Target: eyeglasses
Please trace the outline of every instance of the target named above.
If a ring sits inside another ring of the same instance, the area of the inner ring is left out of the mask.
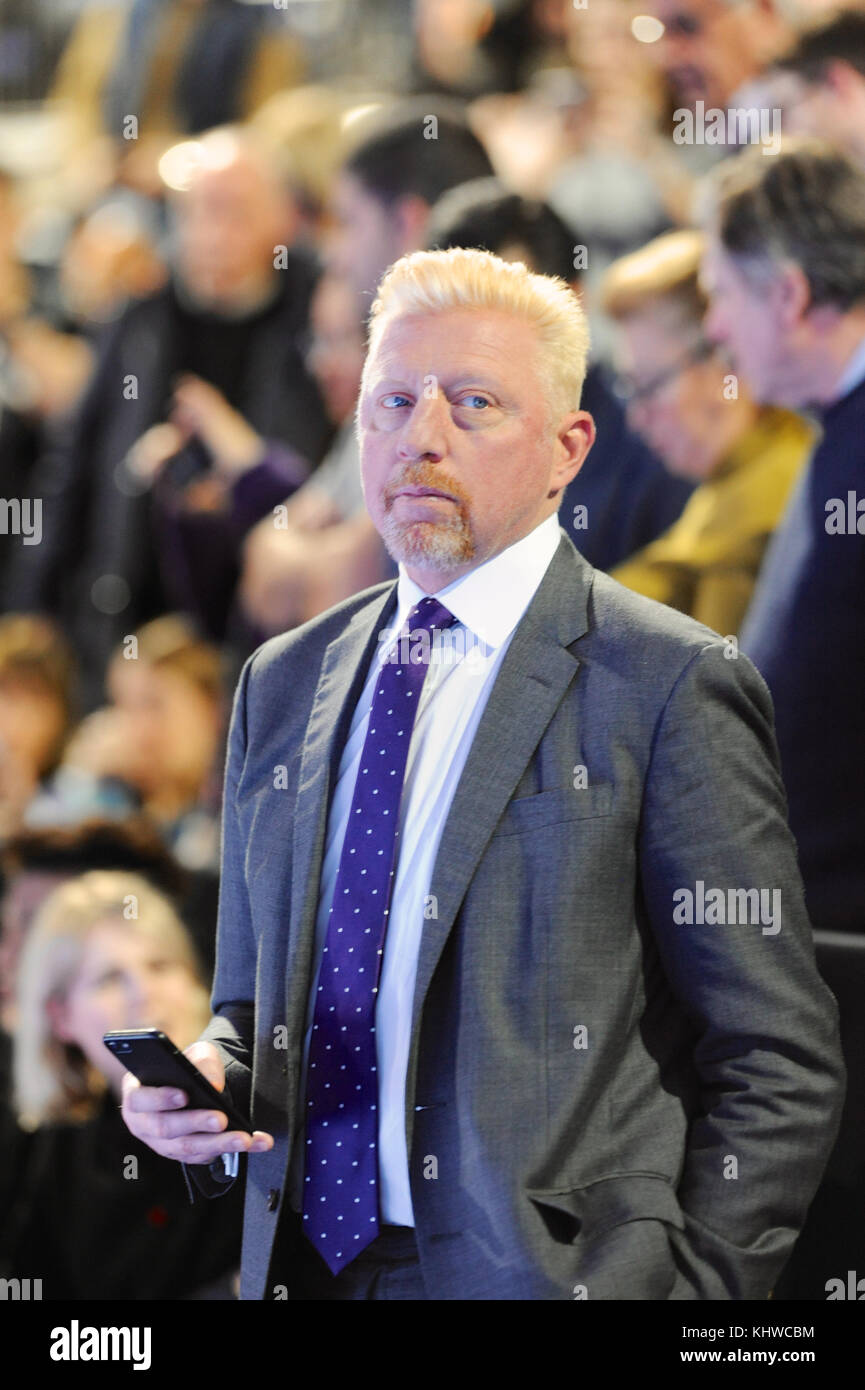
[[[715,353],[715,345],[706,339],[700,338],[690,350],[672,364],[645,382],[638,382],[628,375],[616,375],[613,380],[613,391],[622,402],[631,403],[649,399],[655,395],[690,366],[707,359]]]

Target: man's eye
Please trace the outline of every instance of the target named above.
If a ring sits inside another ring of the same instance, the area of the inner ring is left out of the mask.
[[[409,399],[400,393],[391,393],[381,398],[380,404],[389,409],[401,408],[402,406],[410,404]]]
[[[478,393],[471,393],[461,398],[459,405],[469,405],[474,409],[480,408],[482,409],[488,407],[490,403],[486,397]]]

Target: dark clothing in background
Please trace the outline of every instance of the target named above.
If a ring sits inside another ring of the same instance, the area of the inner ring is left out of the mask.
[[[194,615],[205,635],[218,643],[235,638],[229,622],[241,565],[241,552],[244,539],[253,526],[286,500],[305,479],[307,463],[292,452],[271,445],[262,460],[237,478],[230,489],[226,509],[218,511],[195,511],[185,508],[183,490],[175,479],[175,470],[170,463],[164,470],[153,489],[160,552],[169,605]]]
[[[21,1157],[24,1145],[28,1138],[17,1125],[12,1103],[13,1086],[12,1077],[13,1051],[13,1040],[5,1030],[0,1029],[0,1250],[3,1250],[2,1227],[5,1214],[9,1211],[14,1191],[16,1173],[21,1171]]]
[[[816,929],[861,932],[865,927],[865,615],[865,535],[854,529],[838,535],[828,530],[830,500],[841,501],[846,519],[850,491],[858,500],[865,496],[865,382],[818,414],[824,433],[792,498],[767,555],[741,635],[741,647],[760,669],[773,696],[777,737],[789,806],[789,822],[797,840],[809,914]]]
[[[233,1189],[222,1202],[190,1204],[180,1165],[157,1155],[133,1137],[124,1124],[115,1095],[107,1095],[98,1115],[87,1124],[48,1126],[24,1137],[18,1150],[16,1181],[3,1187],[7,1202],[0,1216],[0,1277],[42,1278],[42,1300],[172,1300],[204,1297],[230,1299],[230,1278],[239,1266],[243,1195]],[[130,1159],[137,1161],[137,1176],[128,1176],[133,1170]]]
[[[653,453],[627,426],[623,408],[610,389],[600,366],[589,366],[580,405],[593,416],[597,427],[597,437],[582,468],[566,489],[559,513],[560,523],[583,556],[597,568],[609,570],[664,532],[679,517],[694,485],[670,476]],[[577,505],[586,507],[586,527],[575,524]]]
[[[90,709],[100,702],[105,664],[121,637],[170,608],[153,521],[151,493],[125,465],[128,451],[147,429],[167,418],[175,376],[189,371],[215,384],[261,435],[281,441],[313,464],[319,460],[332,433],[317,386],[306,370],[299,341],[306,327],[316,270],[304,256],[290,255],[288,267],[275,277],[275,298],[248,317],[229,320],[190,308],[173,285],[131,305],[106,335],[92,380],[63,444],[44,457],[33,478],[33,493],[43,498],[43,541],[18,553],[7,577],[5,607],[45,611],[60,619],[74,641],[82,667],[85,705]],[[195,439],[174,463],[176,473],[191,477],[209,468],[209,455]]]

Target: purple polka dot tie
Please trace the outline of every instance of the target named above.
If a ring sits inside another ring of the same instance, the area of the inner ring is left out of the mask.
[[[412,730],[434,640],[432,631],[450,626],[455,617],[438,601],[428,595],[413,610],[383,665],[376,687],[341,854],[319,974],[308,1060],[306,1103],[306,1141],[303,1210],[304,1232],[336,1275],[379,1234],[378,1101],[375,1030],[375,1011],[397,850],[399,809]]]

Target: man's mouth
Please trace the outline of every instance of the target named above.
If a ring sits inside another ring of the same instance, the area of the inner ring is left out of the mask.
[[[456,498],[451,494],[441,489],[422,485],[409,485],[398,488],[393,494],[393,500],[401,496],[413,498],[439,498],[450,501],[455,502]]]

